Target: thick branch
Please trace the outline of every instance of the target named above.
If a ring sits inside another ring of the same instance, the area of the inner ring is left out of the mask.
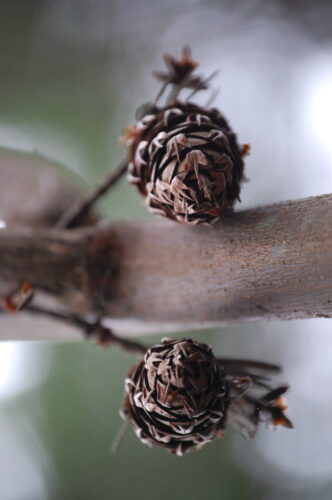
[[[36,287],[53,294],[77,311],[102,313],[117,318],[135,318],[148,322],[176,323],[180,326],[190,323],[220,323],[252,319],[283,319],[317,317],[332,317],[332,194],[239,212],[225,216],[219,225],[212,227],[189,227],[166,221],[141,222],[125,221],[88,229],[71,231],[33,230],[0,230],[0,290],[3,294],[9,286],[27,279]]]

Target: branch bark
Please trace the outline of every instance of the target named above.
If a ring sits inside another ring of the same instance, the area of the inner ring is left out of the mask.
[[[222,324],[235,321],[285,319],[317,317],[332,317],[332,194],[231,213],[215,227],[188,227],[162,220],[149,222],[121,221],[89,228],[68,231],[33,229],[0,230],[0,293],[5,294],[9,288],[27,279],[37,288],[52,295],[78,312],[104,314],[114,318],[137,319],[145,322],[174,323],[180,327],[196,324]]]

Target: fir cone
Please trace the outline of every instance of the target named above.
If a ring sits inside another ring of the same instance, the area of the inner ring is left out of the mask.
[[[131,370],[125,381],[126,398],[123,407],[122,416],[130,422],[143,443],[161,446],[176,454],[181,455],[195,448],[199,449],[205,444],[222,435],[227,423],[232,423],[242,434],[253,438],[260,422],[264,420],[276,426],[280,425],[290,428],[293,426],[284,413],[286,407],[282,398],[283,393],[287,391],[287,385],[272,390],[268,384],[268,376],[280,368],[264,363],[250,361],[217,359],[207,345],[188,339],[177,340],[165,339],[161,343],[149,349],[140,364]],[[227,374],[223,366],[229,371]]]
[[[132,423],[139,438],[145,443],[152,445],[159,445],[180,456],[191,449],[204,444],[218,436],[224,427],[225,418],[228,402],[227,390],[222,369],[208,346],[189,340],[175,340],[165,339],[161,344],[155,346],[147,351],[142,362],[136,368],[131,371],[126,380],[126,398],[123,412],[125,417]]]
[[[237,143],[236,137],[225,118],[217,109],[204,107],[191,102],[181,101],[177,98],[182,88],[189,88],[195,91],[207,89],[207,81],[191,75],[198,64],[191,59],[189,49],[185,47],[182,58],[178,60],[169,55],[164,56],[169,69],[168,73],[157,73],[157,77],[173,88],[165,106],[160,107],[155,104],[147,105],[140,108],[141,120],[134,126],[128,128],[123,139],[130,148],[128,162],[128,177],[131,183],[136,184],[140,192],[144,197],[149,210],[155,214],[164,216],[183,223],[196,224],[201,223],[210,224],[216,221],[224,210],[233,206],[234,202],[239,199],[240,184],[243,179],[244,163],[242,158],[248,151],[247,146],[240,148]]]

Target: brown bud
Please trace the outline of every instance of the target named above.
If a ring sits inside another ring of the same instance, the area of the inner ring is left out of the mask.
[[[131,183],[136,184],[151,212],[184,223],[194,224],[203,223],[210,224],[216,221],[224,210],[232,206],[239,196],[244,167],[242,152],[237,143],[236,138],[225,118],[215,109],[201,107],[195,104],[178,101],[172,104],[156,110],[151,114],[145,115],[130,131],[127,142],[130,146],[129,161],[129,179]]]

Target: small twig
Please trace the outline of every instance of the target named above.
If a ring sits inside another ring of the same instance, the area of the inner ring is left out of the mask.
[[[39,315],[47,317],[64,322],[71,325],[75,326],[79,328],[83,331],[85,335],[89,336],[95,328],[96,324],[95,322],[90,322],[76,313],[59,311],[36,305],[30,304],[26,307],[24,312],[30,313],[35,315]]]
[[[130,426],[129,422],[126,420],[127,421],[123,422],[111,446],[110,451],[111,454],[116,454],[124,438],[125,437]]]
[[[181,91],[183,87],[179,84],[173,84],[170,92],[166,100],[166,105],[172,104],[177,100],[178,96]]]
[[[214,102],[220,92],[220,87],[216,87],[218,88],[212,89],[212,91],[209,98],[207,100],[205,104],[205,107],[210,108]]]
[[[98,199],[100,198],[114,186],[126,172],[128,164],[127,161],[122,161],[118,166],[99,186],[89,193],[83,198],[72,205],[61,217],[55,226],[56,229],[69,229],[77,225],[79,222],[87,213]]]
[[[154,101],[153,101],[155,105],[157,103],[164,93],[169,83],[166,81],[162,86],[159,91]]]
[[[96,329],[90,333],[97,334],[99,342],[104,345],[112,344],[116,344],[124,350],[131,353],[140,355],[141,356],[145,354],[148,348],[148,347],[141,343],[136,341],[129,340],[129,339],[117,336],[111,329],[105,327],[100,324],[96,323]]]
[[[25,308],[25,312],[50,318],[75,326],[83,331],[84,335],[88,337],[96,337],[98,341],[101,345],[107,345],[114,344],[126,351],[140,356],[144,355],[147,350],[147,347],[139,342],[120,337],[113,333],[113,331],[102,324],[99,318],[95,319],[91,321],[75,313],[55,310],[36,305],[29,304]],[[0,313],[6,313],[5,309],[0,307]]]

